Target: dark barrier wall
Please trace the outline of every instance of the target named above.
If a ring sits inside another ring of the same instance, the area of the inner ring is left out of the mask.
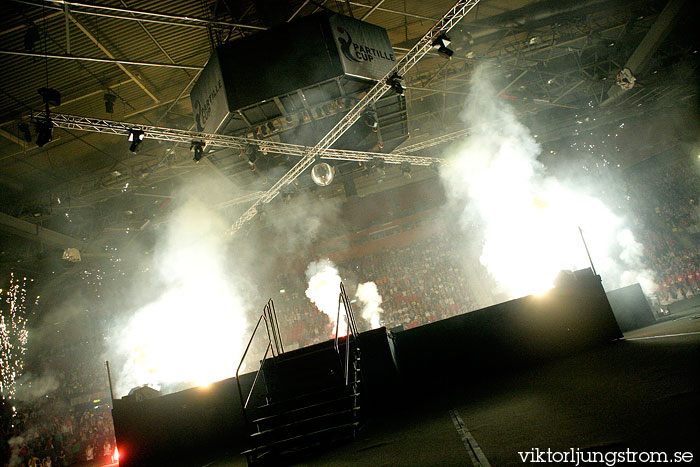
[[[540,296],[528,296],[395,334],[396,353],[402,378],[407,381],[419,375],[431,374],[430,383],[423,389],[435,388],[440,391],[456,383],[474,381],[488,373],[496,374],[549,358],[570,353],[583,348],[609,342],[622,336],[617,325],[599,277],[580,275]]]
[[[133,402],[125,400],[114,400],[113,416],[115,433],[120,454],[120,466],[161,465],[197,465],[203,463],[211,452],[221,452],[226,445],[239,452],[244,433],[244,427],[239,396],[235,380],[231,378],[211,385],[206,388],[195,388],[140,402]],[[248,383],[244,385],[249,388],[253,375],[242,375],[241,379]]]
[[[645,327],[655,323],[655,319],[648,302],[639,283],[608,292],[607,296],[618,324],[622,332],[626,332]]]

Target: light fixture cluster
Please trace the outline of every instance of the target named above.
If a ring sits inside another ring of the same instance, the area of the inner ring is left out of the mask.
[[[37,138],[36,143],[39,148],[43,146],[52,140],[53,123],[50,117],[50,106],[56,106],[60,105],[61,99],[61,94],[57,90],[50,88],[41,88],[37,91],[42,98],[45,108],[45,114],[42,118],[35,121],[35,129],[37,133]],[[29,133],[25,133],[25,140],[27,135]]]
[[[437,49],[438,54],[448,59],[450,59],[454,55],[454,51],[448,48],[451,42],[451,40],[445,33],[441,33],[433,40],[432,45],[434,49]]]
[[[201,141],[192,141],[191,143],[190,150],[193,151],[193,159],[197,164],[204,156],[204,151],[205,143]]]
[[[129,150],[134,153],[138,152],[142,144],[145,135],[143,130],[137,129],[129,129],[128,140],[131,144]]]

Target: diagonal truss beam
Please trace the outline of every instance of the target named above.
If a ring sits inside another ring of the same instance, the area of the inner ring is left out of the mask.
[[[231,234],[235,233],[248,221],[256,215],[258,206],[264,203],[268,203],[276,197],[284,186],[290,183],[314,163],[317,157],[326,152],[334,142],[352,126],[366,108],[376,102],[390,87],[388,83],[392,77],[398,76],[403,77],[407,71],[411,68],[427,53],[432,49],[432,43],[439,34],[448,32],[479,3],[479,0],[460,0],[422,37],[404,57],[400,59],[388,73],[374,85],[360,101],[312,148],[281,178],[252,205],[243,214],[232,226],[230,230]]]

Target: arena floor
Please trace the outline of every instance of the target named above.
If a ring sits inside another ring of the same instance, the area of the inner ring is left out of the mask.
[[[594,452],[635,452],[664,451],[672,461],[674,455],[699,456],[697,437],[700,433],[700,308],[688,313],[628,334],[621,341],[515,374],[506,374],[487,380],[475,374],[470,384],[449,400],[425,402],[417,399],[414,406],[407,406],[401,415],[380,418],[369,423],[356,441],[326,452],[316,454],[297,465],[379,466],[384,465],[418,466],[439,465],[524,465],[519,454],[534,450],[563,452],[578,448],[590,455]],[[242,455],[207,463],[211,467],[247,465]],[[420,384],[431,384],[427,379]]]

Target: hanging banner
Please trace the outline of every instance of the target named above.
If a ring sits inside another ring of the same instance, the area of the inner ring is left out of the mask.
[[[216,133],[225,122],[229,113],[223,77],[218,57],[218,53],[214,52],[191,91],[190,96],[197,131],[209,133]]]

